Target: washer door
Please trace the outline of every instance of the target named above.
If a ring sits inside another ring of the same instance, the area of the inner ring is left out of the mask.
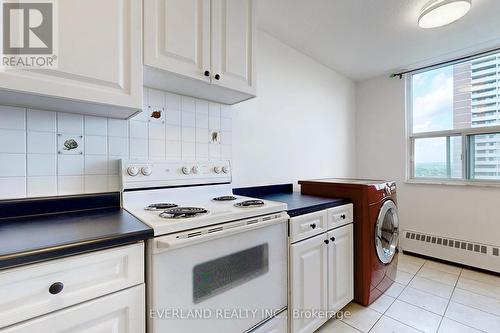
[[[395,254],[399,239],[399,220],[397,208],[395,204],[392,200],[387,200],[382,206],[380,210],[375,228],[375,244],[378,257],[382,263],[387,264],[391,262]]]

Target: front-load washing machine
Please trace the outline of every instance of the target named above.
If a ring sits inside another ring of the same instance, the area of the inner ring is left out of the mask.
[[[307,194],[331,197],[342,197],[351,199],[354,206],[354,300],[359,304],[368,305],[374,301],[391,286],[395,279],[397,271],[397,249],[399,238],[399,222],[396,193],[396,183],[391,181],[359,179],[321,179],[319,180],[311,180],[299,181],[302,193]]]

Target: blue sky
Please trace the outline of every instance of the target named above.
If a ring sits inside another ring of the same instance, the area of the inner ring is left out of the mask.
[[[412,81],[413,97],[413,129],[414,133],[453,129],[453,66],[449,66],[434,70],[413,75]],[[446,162],[446,141],[444,138],[436,139],[417,140],[415,150],[416,162]]]

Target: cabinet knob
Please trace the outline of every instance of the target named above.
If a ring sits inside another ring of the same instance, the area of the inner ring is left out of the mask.
[[[324,240],[325,245],[326,244],[329,244],[329,240]]]
[[[206,70],[204,73],[204,76],[209,77],[210,75],[210,71]]]
[[[316,225],[317,224],[314,223],[310,224],[310,227],[313,229],[317,228],[316,227]]]
[[[341,219],[346,219],[346,215],[344,214],[342,214],[341,217]]]
[[[220,80],[220,75],[219,74],[215,74],[214,78],[217,80]]]
[[[61,282],[54,282],[49,288],[49,293],[55,295],[59,293],[63,290],[64,286],[65,285]]]
[[[330,240],[333,242],[336,240],[335,237],[331,237]]]

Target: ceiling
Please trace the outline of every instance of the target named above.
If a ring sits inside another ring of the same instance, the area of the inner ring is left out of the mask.
[[[331,68],[357,81],[361,81],[396,70],[412,68],[416,66],[429,64],[500,45],[500,26],[499,22],[500,0],[473,0],[472,10],[462,19],[448,26],[428,30],[419,28],[417,22],[420,11],[429,0],[260,0],[258,8],[259,28]]]

